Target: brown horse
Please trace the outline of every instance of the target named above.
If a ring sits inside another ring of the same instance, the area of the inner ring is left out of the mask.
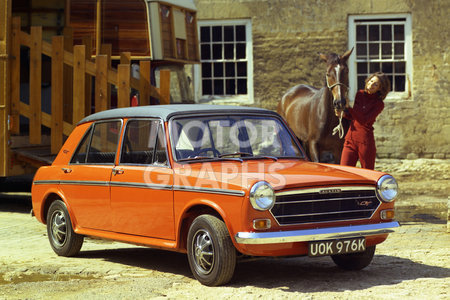
[[[339,164],[344,141],[344,139],[332,134],[334,128],[339,125],[339,119],[335,113],[335,109],[341,112],[344,108],[348,106],[347,96],[348,92],[348,70],[347,61],[354,48],[352,48],[340,56],[334,53],[327,55],[319,53],[320,58],[327,63],[325,86],[320,89],[305,84],[301,84],[291,88],[284,94],[278,106],[277,112],[283,116],[296,135],[302,142],[311,160],[316,162],[321,161],[331,162],[331,159],[324,159],[323,156],[329,151],[333,156],[333,162]],[[348,121],[342,118],[344,133],[348,128]]]

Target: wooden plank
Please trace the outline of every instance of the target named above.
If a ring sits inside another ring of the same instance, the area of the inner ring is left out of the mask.
[[[11,46],[11,55],[12,57],[10,66],[11,70],[11,82],[10,80],[11,88],[10,92],[11,98],[11,111],[10,130],[12,134],[20,134],[20,113],[19,109],[20,97],[20,38],[20,32],[21,26],[20,17],[14,17],[12,21]]]
[[[96,55],[96,67],[97,71],[96,71],[95,94],[95,112],[103,111],[107,109],[107,95],[107,85],[108,87],[107,76],[108,68],[107,61],[108,59],[106,55]]]
[[[141,106],[148,105],[150,104],[150,89],[151,81],[150,83],[151,73],[151,62],[149,61],[140,61],[140,73],[139,94],[139,101]]]
[[[170,104],[170,70],[160,70],[160,104]]]
[[[91,114],[92,96],[92,76],[86,73],[85,76],[85,115],[87,115]],[[86,63],[90,61],[91,61],[92,51],[92,38],[89,36],[85,36],[87,37],[82,38],[82,43],[85,47],[86,58],[85,67],[85,73],[86,71]]]
[[[31,114],[29,120],[29,124],[30,144],[41,144],[41,75],[42,63],[41,59],[42,51],[42,27],[31,26],[31,36],[30,61],[30,80],[29,97]]]
[[[130,105],[130,64],[119,64],[118,67],[118,103],[117,107],[121,108],[122,107],[129,107]]]
[[[0,5],[2,9],[0,12],[0,176],[7,176],[9,171],[10,161],[10,151],[8,142],[9,140],[8,122],[10,94],[10,61],[8,58],[10,54],[9,50],[11,38],[10,32],[11,20],[11,10],[12,0],[0,0]]]
[[[73,78],[73,123],[76,124],[85,117],[85,108],[86,104],[85,99],[85,78],[86,80],[85,74],[86,50],[84,45],[76,45],[74,48],[74,64],[73,71],[74,69]]]
[[[20,111],[23,116],[30,118],[31,112],[30,106],[26,103],[20,102]],[[44,112],[42,112],[42,125],[46,126],[50,128],[51,128],[52,117],[51,115]],[[69,136],[75,127],[75,126],[69,123],[65,122],[63,122],[63,134],[67,136]]]
[[[100,48],[101,50],[101,54],[106,55],[107,55],[107,65],[108,71],[111,67],[111,63],[112,45],[110,44],[102,44]],[[110,82],[107,84],[106,97],[106,109],[110,109],[111,107],[111,87],[110,83],[113,81],[109,80],[110,76],[110,72],[109,71],[105,74],[107,74],[107,82]],[[117,74],[116,73],[113,80],[117,80]]]
[[[51,90],[51,110],[52,114],[51,119],[51,153],[56,154],[62,146],[63,142],[63,104],[62,97],[63,99],[64,75],[64,36],[54,36],[52,39],[52,75],[51,83],[52,81]]]
[[[120,64],[131,64],[131,52],[121,52],[120,55]]]
[[[72,66],[66,65],[64,67],[64,79],[65,77],[64,86],[63,109],[63,117],[66,122],[73,123],[72,119],[73,115],[72,111],[73,107],[73,70]],[[64,50],[73,53],[73,30],[69,27],[64,27],[63,33],[64,37]]]

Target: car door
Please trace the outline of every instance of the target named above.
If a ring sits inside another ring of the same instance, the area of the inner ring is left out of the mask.
[[[117,232],[142,236],[174,240],[175,238],[173,208],[173,172],[169,165],[166,147],[165,133],[161,121],[152,119],[134,119],[127,121],[124,133],[120,157],[118,165],[114,168],[111,180],[111,206],[113,217],[114,231]]]
[[[86,228],[105,230],[111,230],[110,191],[109,183],[114,164],[122,122],[121,120],[111,120],[113,121],[99,122],[93,124],[83,137],[69,165],[61,169],[62,173],[60,183],[61,189],[65,196],[72,211],[77,225]]]

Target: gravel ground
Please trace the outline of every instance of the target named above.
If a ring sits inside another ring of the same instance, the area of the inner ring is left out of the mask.
[[[414,218],[422,222],[402,222],[398,232],[390,235],[387,241],[378,246],[373,262],[370,266],[359,272],[342,271],[327,257],[312,259],[306,257],[277,259],[263,259],[239,263],[231,283],[223,287],[204,287],[191,276],[186,255],[119,243],[90,239],[86,239],[79,256],[72,258],[58,257],[50,248],[45,227],[29,215],[29,198],[0,198],[0,299],[47,299],[51,298],[78,299],[133,299],[137,298],[202,299],[357,299],[365,298],[376,299],[450,299],[450,234],[446,232],[447,226],[438,213],[432,218]],[[398,179],[403,190],[399,203],[405,206],[427,201],[446,204],[449,193],[449,162],[434,160],[394,161],[377,161],[376,168],[391,172]]]

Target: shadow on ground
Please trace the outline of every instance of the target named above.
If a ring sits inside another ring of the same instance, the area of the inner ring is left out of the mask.
[[[450,269],[422,264],[408,259],[393,256],[381,255],[376,255],[371,265],[362,271],[344,271],[335,266],[330,257],[325,257],[312,259],[307,257],[267,259],[261,259],[250,261],[241,261],[237,265],[233,279],[228,285],[229,287],[240,288],[248,286],[269,289],[275,288],[290,292],[303,292],[352,291],[367,289],[375,286],[394,285],[404,281],[426,278],[445,278],[450,277]],[[87,251],[82,251],[78,257],[89,259],[103,259],[108,261],[145,269],[185,276],[193,279],[185,254],[145,248],[118,249]]]

